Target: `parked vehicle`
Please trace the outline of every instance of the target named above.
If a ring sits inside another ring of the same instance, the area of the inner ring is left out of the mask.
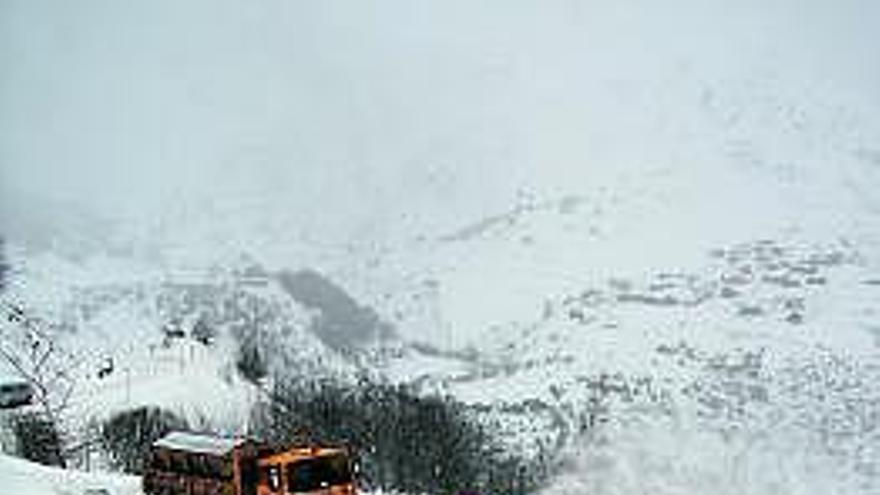
[[[16,408],[32,404],[34,396],[33,387],[28,383],[24,381],[12,381],[0,383],[0,409],[7,409]]]
[[[350,455],[345,447],[312,446],[284,448],[268,446],[252,440],[240,438],[232,439],[182,432],[173,432],[153,443],[143,479],[144,493],[148,495],[283,495],[292,494],[355,495],[356,491]]]

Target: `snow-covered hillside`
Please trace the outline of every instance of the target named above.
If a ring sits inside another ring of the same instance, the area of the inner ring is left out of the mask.
[[[77,6],[11,1],[0,7],[0,57],[10,69],[0,89],[0,227],[13,268],[5,297],[59,324],[59,342],[81,359],[79,385],[68,415],[78,425],[136,405],[154,403],[241,434],[261,393],[234,370],[238,349],[256,344],[266,348],[270,376],[327,375],[347,379],[365,373],[452,395],[499,422],[512,451],[549,443],[562,464],[545,494],[872,493],[880,492],[880,203],[875,192],[880,186],[880,60],[876,57],[878,4],[870,1],[798,2],[793,0],[564,2],[230,2],[161,2],[125,8],[96,1]],[[211,346],[190,337],[199,325],[217,332]],[[95,375],[110,359],[115,370],[103,379]]]

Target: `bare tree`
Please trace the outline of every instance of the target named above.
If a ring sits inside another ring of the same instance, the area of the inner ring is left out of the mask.
[[[30,385],[33,395],[33,400],[45,422],[63,432],[63,413],[67,408],[75,387],[74,371],[78,360],[58,343],[57,329],[41,319],[30,315],[19,305],[0,300],[4,317],[0,326],[0,359],[7,364],[18,377]],[[63,462],[59,454],[59,460]]]

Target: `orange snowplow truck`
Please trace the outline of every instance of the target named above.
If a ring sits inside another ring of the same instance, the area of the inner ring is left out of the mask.
[[[173,432],[153,443],[143,479],[143,491],[147,495],[357,495],[350,452],[345,447],[310,446],[281,449],[267,446],[248,439],[231,439],[181,432]]]

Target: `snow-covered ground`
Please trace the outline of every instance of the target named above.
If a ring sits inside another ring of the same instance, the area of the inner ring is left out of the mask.
[[[69,417],[76,425],[135,405],[156,404],[211,421],[225,431],[243,433],[258,391],[234,372],[234,353],[242,328],[260,327],[259,338],[273,349],[272,373],[352,375],[364,371],[446,393],[502,416],[511,448],[523,449],[541,438],[552,437],[565,463],[545,494],[876,493],[880,490],[880,207],[875,192],[880,186],[880,65],[875,54],[877,2],[714,1],[630,2],[381,3],[363,4],[267,2],[179,8],[156,2],[137,11],[99,6],[50,14],[21,1],[3,4],[0,27],[12,42],[0,52],[14,70],[0,94],[2,170],[0,223],[15,270],[5,297],[78,331],[59,338],[83,363]],[[321,311],[286,288],[280,274],[303,269],[318,271],[360,306],[332,321],[357,321],[393,331],[354,357],[342,353],[319,327]],[[169,324],[190,329],[202,318],[220,331],[213,347],[162,335]],[[112,357],[114,372],[102,380],[94,374]],[[12,477],[23,464],[2,458]]]
[[[102,495],[106,493],[113,495],[138,495],[142,493],[139,477],[106,474],[85,473],[78,471],[53,468],[42,466],[9,456],[0,454],[0,477],[3,493],[19,495]]]

